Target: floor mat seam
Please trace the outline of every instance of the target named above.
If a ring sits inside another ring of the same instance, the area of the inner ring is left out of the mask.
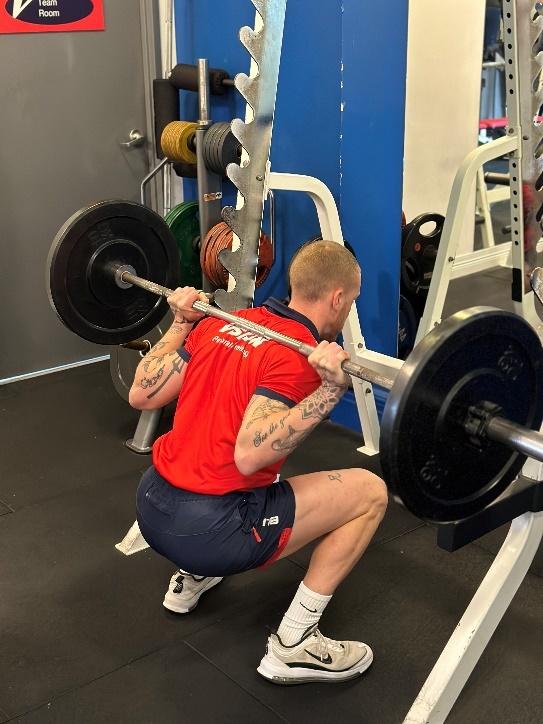
[[[152,650],[139,656],[133,657],[118,666],[76,686],[70,687],[60,691],[59,692],[36,705],[15,714],[14,715],[6,714],[9,718],[2,724],[8,724],[23,716],[39,710],[52,703],[64,698],[69,695],[109,676],[116,673],[124,668],[140,661],[162,650],[171,647],[167,645]]]
[[[290,724],[290,721],[254,694],[230,675],[193,645],[189,642],[185,640],[184,643],[193,651],[204,660],[247,694],[286,724]]]

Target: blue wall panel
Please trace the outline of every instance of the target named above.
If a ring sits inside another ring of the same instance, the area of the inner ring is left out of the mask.
[[[339,206],[345,238],[351,242],[364,271],[364,284],[358,308],[366,341],[371,348],[396,355],[403,148],[407,28],[407,0],[390,0],[385,4],[367,0],[288,0],[271,156],[272,170],[316,175],[330,187]],[[254,7],[249,0],[175,0],[179,62],[195,63],[198,57],[207,57],[211,67],[222,67],[232,73],[249,71],[249,56],[238,41],[238,30],[243,24],[254,26]],[[285,274],[289,259],[302,242],[319,231],[313,203],[304,195],[280,192],[276,196],[277,226],[277,260],[271,275],[255,297],[257,305],[268,295],[283,296],[286,291]],[[234,90],[223,97],[212,97],[212,118],[217,121],[245,116],[244,102]],[[353,399],[348,397],[335,413],[333,418],[353,427],[359,427]],[[195,94],[181,93],[182,118],[197,119],[197,106]],[[186,199],[195,197],[194,182],[184,181]],[[230,204],[235,199],[231,184],[225,183],[225,196]]]
[[[363,289],[358,307],[364,335],[369,348],[392,355],[397,354],[397,321],[398,313],[405,91],[407,41],[407,0],[389,0],[385,3],[355,0],[344,1],[342,54],[343,62],[343,99],[341,158],[341,205],[340,210],[344,236],[353,244],[364,273]]]
[[[339,202],[339,156],[341,17],[339,0],[327,0],[317,3],[312,0],[290,0],[287,7],[271,154],[272,170],[315,175],[327,183]],[[243,24],[254,26],[254,7],[249,0],[223,0],[220,4],[209,0],[176,0],[176,24],[179,62],[195,63],[198,56],[209,58],[210,67],[224,67],[232,76],[237,72],[249,72],[250,57],[238,40],[238,31]],[[296,249],[319,230],[313,203],[304,195],[292,193],[277,193],[276,197],[277,241],[276,264],[267,282],[257,291],[256,304],[270,295],[283,296],[286,292],[285,275],[289,260]],[[230,119],[235,116],[245,118],[245,104],[236,90],[223,97],[212,96],[212,116],[214,120]],[[182,93],[181,106],[182,118],[197,119],[196,95],[192,93]],[[195,183],[184,181],[185,198],[194,198]]]

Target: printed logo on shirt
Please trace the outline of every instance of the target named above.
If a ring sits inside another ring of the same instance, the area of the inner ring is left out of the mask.
[[[268,526],[275,525],[279,524],[279,517],[277,516],[272,516],[269,518],[264,518],[262,524],[263,527],[267,525]]]
[[[239,341],[243,341],[246,342],[253,347],[258,347],[265,342],[269,341],[266,338],[242,329],[234,324],[228,323],[222,327],[219,331],[235,338]]]

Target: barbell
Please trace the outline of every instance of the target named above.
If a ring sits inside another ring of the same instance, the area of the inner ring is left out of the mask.
[[[543,353],[540,341],[532,327],[515,314],[487,307],[477,307],[457,313],[440,324],[417,345],[394,377],[389,377],[347,359],[341,366],[350,375],[390,390],[381,423],[380,459],[384,477],[395,497],[420,519],[436,523],[462,519],[477,513],[502,494],[521,469],[528,455],[543,462],[543,436],[537,432],[543,419]],[[101,202],[74,214],[58,232],[49,254],[48,285],[51,304],[64,324],[81,337],[102,344],[121,344],[145,335],[162,317],[167,307],[166,299],[176,285],[176,272],[179,268],[178,249],[169,228],[157,214],[140,204],[124,202]],[[308,357],[314,347],[198,300],[193,309],[232,325],[232,331],[248,332],[279,343]]]

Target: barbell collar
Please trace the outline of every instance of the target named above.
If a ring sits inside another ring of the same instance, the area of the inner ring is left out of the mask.
[[[123,348],[140,352],[143,356],[151,350],[152,346],[151,342],[148,340],[136,340],[129,342],[118,345]]]
[[[227,312],[202,301],[195,301],[191,308],[204,314],[232,324],[244,330],[258,335],[294,350],[306,357],[314,351],[315,347],[241,317]],[[394,384],[394,380],[350,360],[346,360],[340,365],[347,374],[384,388],[390,390]],[[167,297],[172,294],[173,290],[142,278],[121,267],[111,269],[118,283],[135,285],[159,296]]]

